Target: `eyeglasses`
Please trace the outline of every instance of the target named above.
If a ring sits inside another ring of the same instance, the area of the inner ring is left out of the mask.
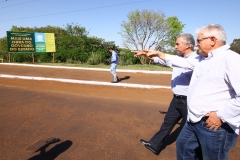
[[[196,42],[199,43],[204,40],[212,37],[204,37],[206,38],[197,39]]]

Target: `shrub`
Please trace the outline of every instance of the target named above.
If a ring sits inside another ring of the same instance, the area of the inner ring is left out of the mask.
[[[119,59],[119,64],[122,65],[130,65],[137,64],[141,64],[139,59],[133,56],[135,55],[129,50],[126,50],[120,54]]]

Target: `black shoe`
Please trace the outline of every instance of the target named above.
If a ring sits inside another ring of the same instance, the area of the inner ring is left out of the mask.
[[[120,82],[120,80],[117,75],[117,81]]]
[[[113,81],[110,83],[118,83],[118,81]]]
[[[145,147],[151,151],[156,155],[159,155],[160,151],[158,151],[152,147],[150,143],[149,142],[142,139],[140,141]]]

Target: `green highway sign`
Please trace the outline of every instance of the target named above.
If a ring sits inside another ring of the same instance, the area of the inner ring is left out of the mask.
[[[35,52],[35,48],[34,33],[22,32],[11,32],[7,31],[7,36],[8,48],[8,52]]]
[[[8,51],[9,53],[20,52],[32,52],[30,53],[39,52],[56,52],[55,41],[54,33],[40,33],[22,32],[13,32],[7,31],[7,35]]]

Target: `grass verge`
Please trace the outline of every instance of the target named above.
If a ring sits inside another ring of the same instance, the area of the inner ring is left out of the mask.
[[[148,65],[143,65],[139,64],[137,65],[127,65],[121,66],[123,65],[118,65],[117,69],[139,70],[156,71],[172,71],[172,69],[168,67],[157,65],[152,64]],[[76,67],[93,68],[103,68],[107,69],[110,68],[110,65],[106,65],[102,64],[98,65],[79,64],[75,64],[59,63],[38,63],[38,65],[44,65],[57,66],[61,66]]]

